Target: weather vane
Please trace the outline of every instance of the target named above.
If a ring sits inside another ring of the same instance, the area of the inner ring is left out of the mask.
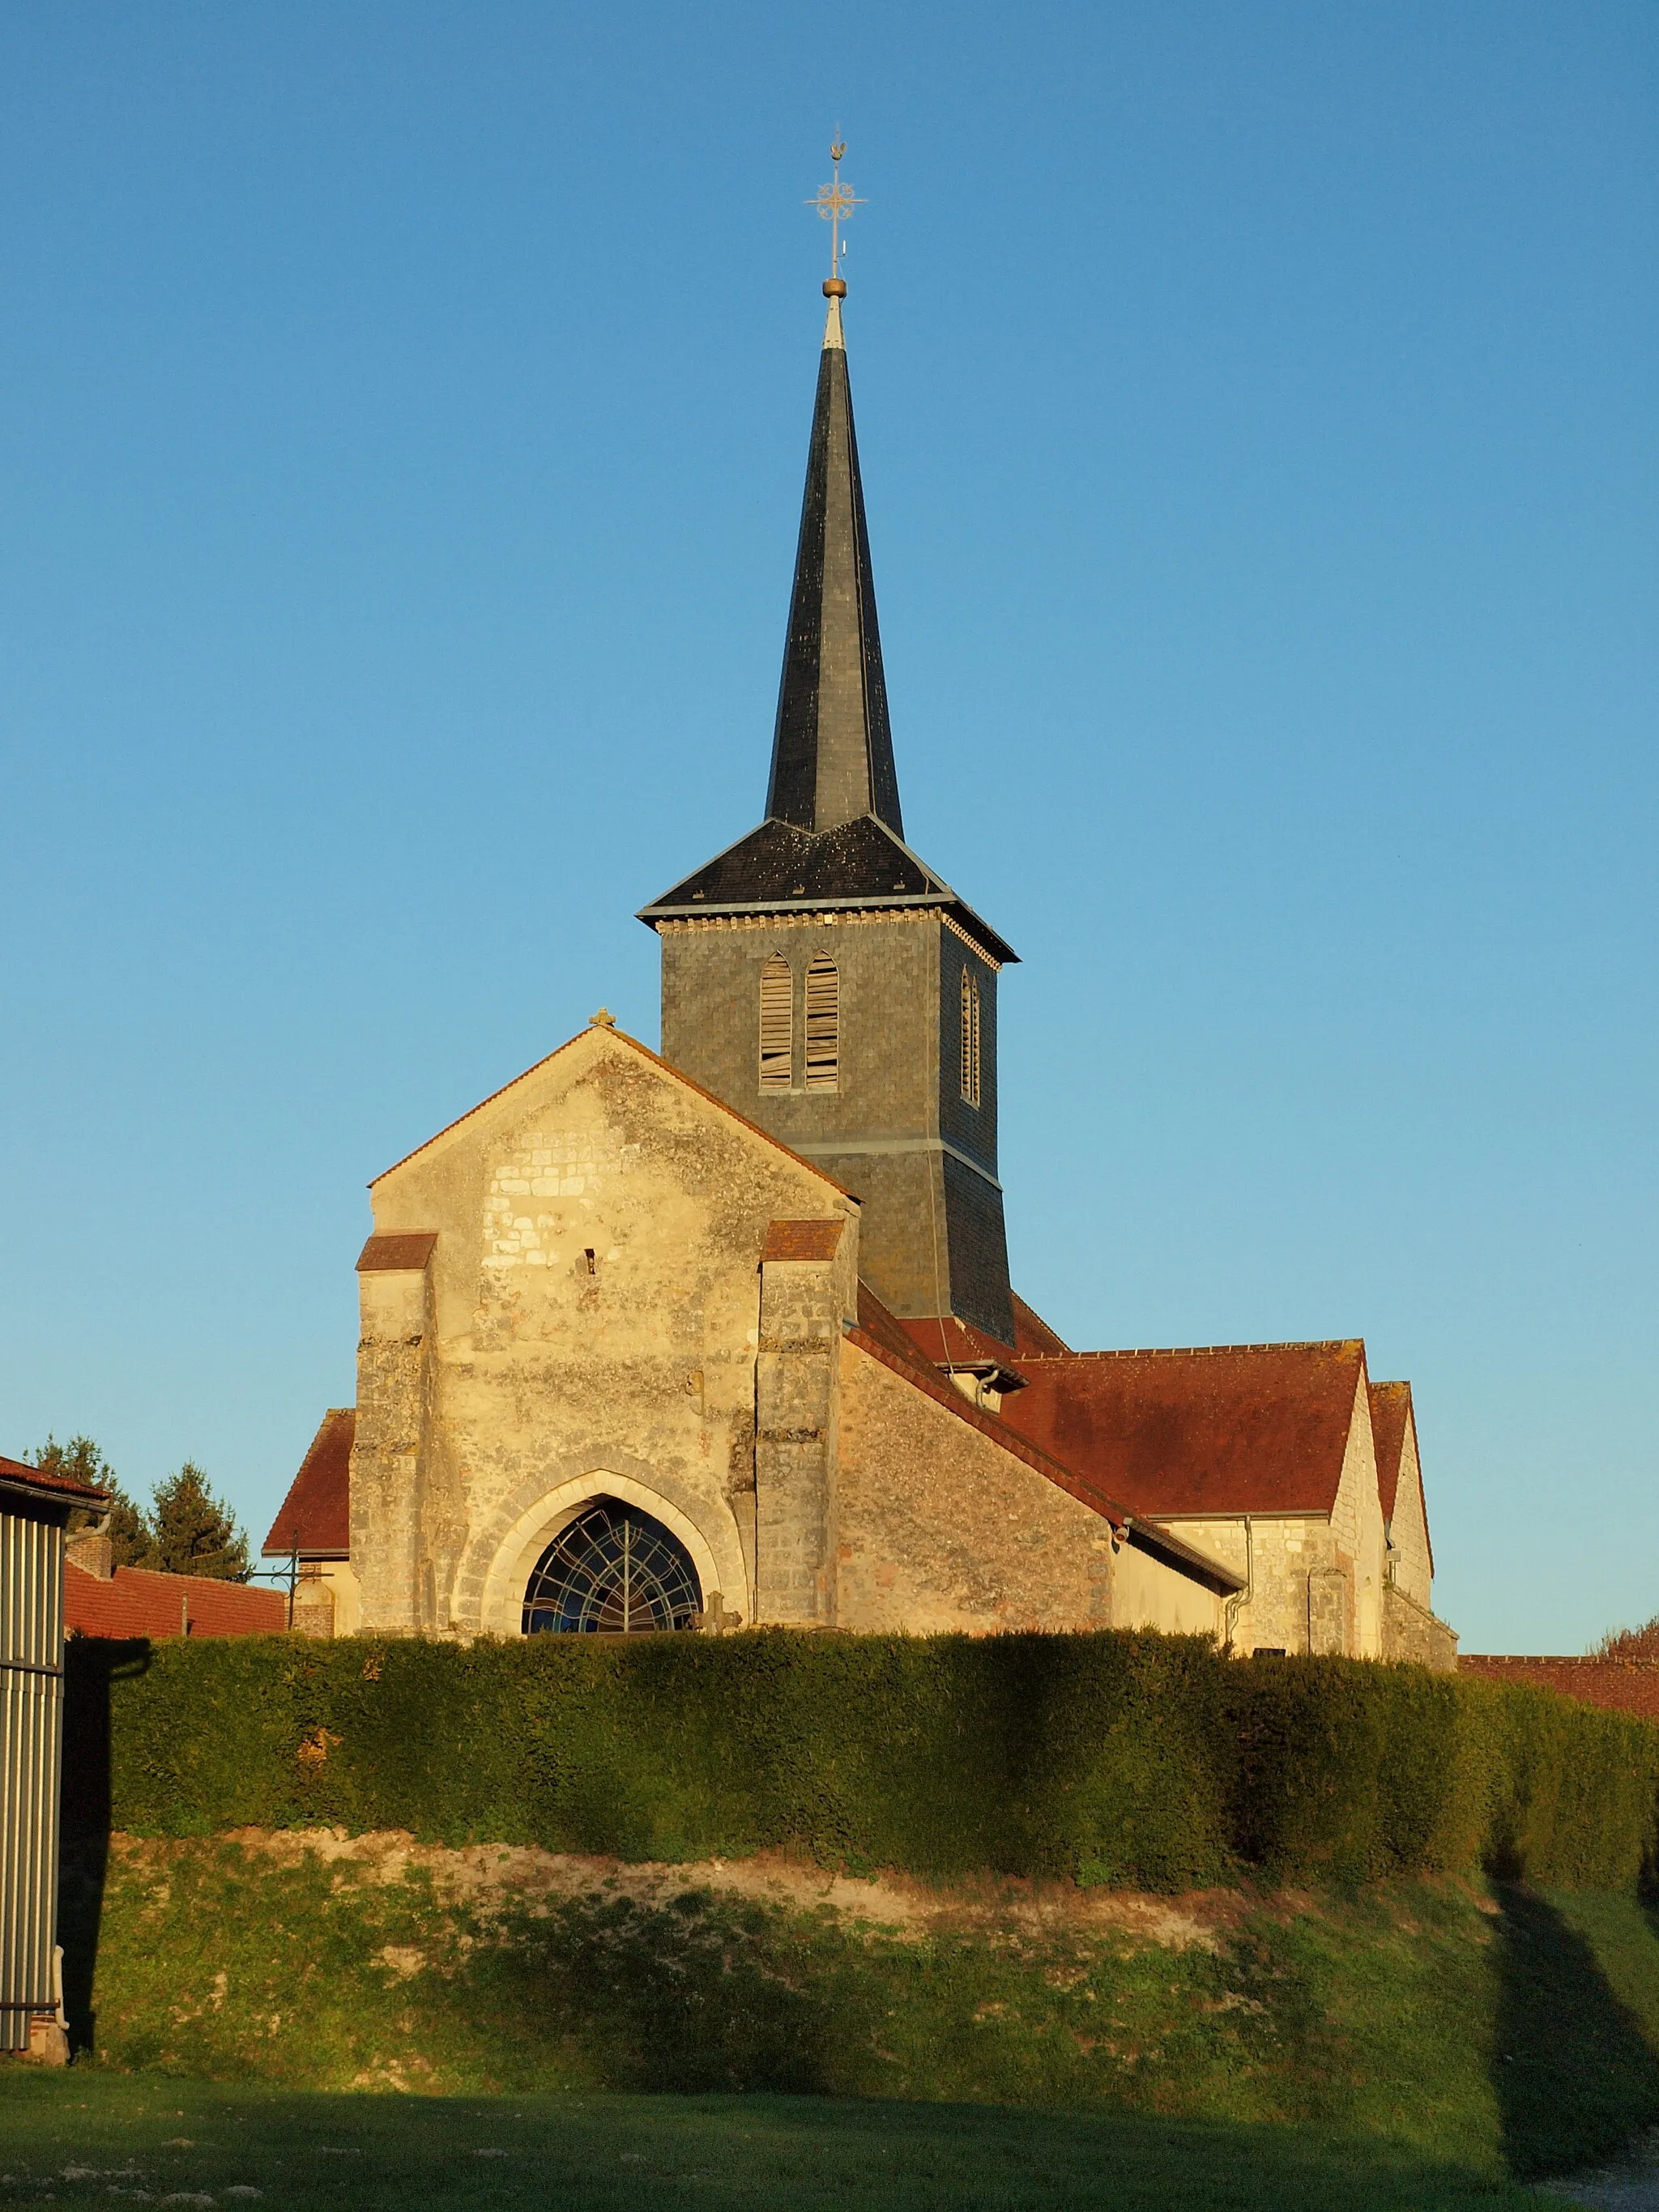
[[[840,237],[841,225],[850,218],[855,208],[866,203],[841,181],[840,165],[846,151],[845,142],[836,139],[830,148],[835,171],[831,181],[820,187],[815,199],[805,204],[816,208],[820,218],[831,223],[831,270],[828,285],[835,284],[842,295],[846,290],[840,274],[841,260],[846,249]]]

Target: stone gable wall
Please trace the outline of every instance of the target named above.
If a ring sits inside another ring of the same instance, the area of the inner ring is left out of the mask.
[[[1393,1546],[1392,1574],[1395,1585],[1418,1607],[1429,1607],[1431,1602],[1431,1569],[1420,1469],[1413,1422],[1407,1421],[1394,1510],[1389,1533]]]
[[[654,1498],[732,1613],[753,1618],[756,1358],[760,1333],[760,1255],[769,1219],[836,1216],[855,1255],[857,1212],[828,1183],[732,1120],[623,1041],[592,1030],[374,1186],[376,1232],[438,1231],[422,1291],[431,1321],[417,1336],[385,1285],[409,1279],[366,1275],[353,1490],[353,1547],[364,1627],[515,1632],[527,1566],[588,1495]]]

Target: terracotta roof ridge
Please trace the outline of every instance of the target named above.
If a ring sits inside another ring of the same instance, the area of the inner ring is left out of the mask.
[[[1182,1346],[1152,1346],[1069,1352],[1065,1353],[1021,1352],[1018,1357],[1030,1364],[1060,1364],[1083,1360],[1111,1360],[1155,1358],[1192,1358],[1247,1352],[1304,1351],[1329,1351],[1357,1357],[1364,1353],[1364,1338],[1331,1340],[1295,1340]]]
[[[672,1063],[613,1023],[602,1025],[602,1035],[625,1044],[745,1128],[857,1205],[858,1198],[815,1164],[799,1154]],[[370,1180],[368,1188],[371,1189],[494,1103],[519,1083],[539,1071],[593,1033],[596,1024],[591,1024],[501,1085]]]

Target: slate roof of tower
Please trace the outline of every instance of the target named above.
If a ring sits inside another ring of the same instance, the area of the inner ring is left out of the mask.
[[[690,915],[772,911],[795,907],[939,906],[1000,965],[1018,959],[1012,948],[904,843],[839,300],[831,298],[821,359],[767,793],[767,817],[758,827],[639,912],[647,925]]]
[[[831,296],[821,356],[767,799],[767,816],[818,833],[869,813],[902,838],[902,829],[839,299]]]
[[[1004,1402],[1000,1418],[1010,1426],[1146,1516],[1227,1516],[1245,1512],[1328,1514],[1334,1505],[1364,1358],[1363,1341],[1347,1341],[1018,1357],[1027,1387]]]

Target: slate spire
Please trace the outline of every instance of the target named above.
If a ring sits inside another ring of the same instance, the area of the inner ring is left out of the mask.
[[[902,839],[902,830],[841,313],[845,283],[834,276],[823,286],[830,301],[821,359],[768,793],[767,816],[811,832],[824,832],[872,814]]]

